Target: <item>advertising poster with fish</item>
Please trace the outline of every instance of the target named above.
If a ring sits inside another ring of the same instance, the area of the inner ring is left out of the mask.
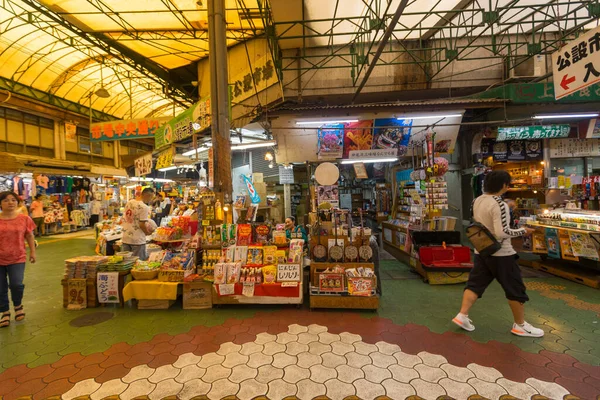
[[[373,148],[373,120],[365,120],[352,123],[346,123],[344,131],[344,145],[343,158],[348,158],[350,150],[369,150]]]
[[[329,160],[341,158],[343,154],[343,148],[344,126],[343,124],[327,124],[318,130],[318,160]]]
[[[374,128],[373,149],[383,149],[398,148],[398,154],[401,156],[407,154],[408,146],[410,140],[413,120],[407,119],[391,119],[376,119],[374,122]]]
[[[598,252],[589,234],[585,233],[574,232],[570,232],[570,238],[573,254],[578,257],[589,258],[589,259],[598,260]]]

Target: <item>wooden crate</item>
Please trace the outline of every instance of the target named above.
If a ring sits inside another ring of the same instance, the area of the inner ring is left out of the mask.
[[[366,268],[371,268],[374,272],[374,264],[372,263],[326,263],[312,262],[310,266],[311,278],[311,282],[313,286],[319,286],[319,274],[326,270],[328,268],[332,268],[336,266],[340,266],[346,269],[357,268],[361,267]]]
[[[560,265],[556,262],[552,260],[546,260],[548,261],[533,262],[532,267],[537,270],[543,271],[552,274],[596,289],[600,288],[600,273],[589,269],[574,267],[570,265]]]
[[[174,303],[174,300],[138,300],[138,309],[167,309],[171,307]]]

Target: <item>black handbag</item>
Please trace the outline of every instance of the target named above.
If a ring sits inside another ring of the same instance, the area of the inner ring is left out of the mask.
[[[497,252],[501,248],[501,244],[491,232],[489,229],[479,222],[473,221],[466,229],[467,238],[480,255],[485,257],[490,256]]]

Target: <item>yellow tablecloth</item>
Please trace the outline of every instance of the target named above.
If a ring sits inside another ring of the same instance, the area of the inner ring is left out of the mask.
[[[130,282],[123,288],[123,297],[125,302],[134,298],[138,300],[177,300],[177,290],[179,283],[177,282],[161,282],[157,280],[139,280]]]

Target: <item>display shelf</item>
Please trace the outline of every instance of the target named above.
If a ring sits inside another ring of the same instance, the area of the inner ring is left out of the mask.
[[[310,308],[364,309],[376,310],[379,306],[379,297],[376,293],[377,283],[377,278],[373,277],[371,296],[364,296],[350,295],[347,290],[347,282],[344,286],[345,289],[339,292],[319,289],[319,275],[328,269],[338,266],[345,269],[358,268],[370,268],[375,271],[374,264],[361,262],[353,263],[340,263],[312,262],[310,266]]]
[[[342,296],[320,295],[310,295],[310,309],[324,308],[347,309],[377,310],[379,307],[380,296],[378,295],[368,297],[354,296]]]
[[[294,304],[298,305],[302,304],[304,300],[303,295],[303,284],[301,280],[296,287],[282,287],[281,283],[269,284],[255,284],[255,295],[251,297],[241,295],[243,284],[235,283],[235,295],[220,295],[215,284],[212,288],[212,305],[219,305],[246,304]]]

